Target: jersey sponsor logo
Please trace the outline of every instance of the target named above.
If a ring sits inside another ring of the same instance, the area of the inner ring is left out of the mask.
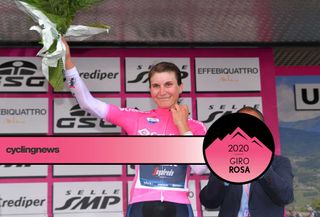
[[[137,108],[119,108],[120,111],[133,112],[144,113],[148,113],[150,112],[141,111]]]
[[[145,129],[138,130],[138,134],[141,135],[151,135],[151,134],[148,129],[144,128]]]
[[[0,88],[3,87],[12,87],[12,88],[24,86],[31,88],[34,87],[44,87],[45,83],[45,77],[43,76],[34,76],[34,75],[37,71],[37,66],[31,62],[26,61],[22,60],[16,60],[12,61],[6,62],[0,65]]]
[[[151,124],[159,123],[161,121],[157,118],[155,118],[147,117],[147,121]]]
[[[139,165],[139,176],[138,181],[136,186],[139,188],[146,188],[155,187],[163,189],[171,190],[175,189],[181,191],[181,190],[185,191],[187,188],[186,184],[187,169],[187,165]]]
[[[94,128],[98,126],[102,128],[115,128],[116,126],[112,124],[104,122],[102,119],[99,119],[90,115],[89,113],[85,111],[80,108],[79,104],[77,104],[70,109],[70,115],[73,117],[59,118],[57,122],[57,127],[60,128]]]
[[[151,135],[176,135],[174,134],[170,133],[172,134],[160,133],[155,132],[151,132],[147,129],[146,128],[138,130],[138,135],[148,136]]]
[[[73,76],[71,79],[70,77],[70,80],[68,82],[68,87],[71,88],[75,88],[75,82],[76,84],[75,79]]]
[[[152,175],[155,176],[162,177],[162,178],[166,177],[170,177],[174,176],[175,173],[173,169],[167,170],[166,168],[160,169],[158,168],[160,167],[155,167],[153,172]]]

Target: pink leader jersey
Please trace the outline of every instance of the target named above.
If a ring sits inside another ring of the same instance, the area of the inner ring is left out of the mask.
[[[136,165],[136,173],[131,190],[130,204],[138,202],[149,201],[166,201],[185,204],[190,204],[188,197],[188,183],[190,172],[190,167],[186,165]],[[168,109],[157,108],[157,109],[145,112],[129,108],[119,108],[111,104],[108,104],[106,120],[121,127],[126,131],[128,135],[180,135],[178,130],[173,121],[171,113]],[[199,121],[188,119],[188,125],[194,135],[205,135],[205,125]]]

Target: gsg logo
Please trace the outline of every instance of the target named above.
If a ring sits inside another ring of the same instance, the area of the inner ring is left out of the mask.
[[[12,61],[8,61],[0,65],[0,90],[10,91],[25,90],[31,91],[44,90],[45,84],[46,84],[45,77],[37,75],[39,73],[36,65],[30,61],[20,60],[14,60]]]
[[[31,165],[29,164],[20,164],[16,165],[10,164],[0,164],[0,168],[20,168],[27,167],[31,167]]]
[[[101,128],[115,128],[116,126],[112,124],[104,122],[103,120],[92,116],[87,112],[86,112],[80,108],[79,104],[77,104],[70,109],[70,116],[73,116],[71,117],[67,117],[58,119],[57,123],[57,127],[60,128],[94,128],[97,126]]]

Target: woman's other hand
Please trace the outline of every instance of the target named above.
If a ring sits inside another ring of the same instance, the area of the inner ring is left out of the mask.
[[[181,105],[175,104],[170,110],[175,124],[179,130],[180,134],[182,135],[186,133],[187,132],[191,131],[188,125],[188,121],[189,111],[187,105]]]

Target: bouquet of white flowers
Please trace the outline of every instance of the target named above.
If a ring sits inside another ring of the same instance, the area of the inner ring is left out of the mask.
[[[75,26],[71,25],[74,17],[79,10],[89,7],[104,0],[15,0],[19,8],[31,16],[35,22],[37,22],[40,26],[32,26],[29,30],[35,30],[41,35],[43,47],[38,53],[37,55],[42,57],[42,71],[43,73],[55,90],[59,90],[63,89],[63,75],[65,56],[65,47],[61,39],[62,35],[66,37],[71,36],[75,39],[82,40],[96,34],[109,31],[110,27],[105,25],[85,26],[79,25]]]

